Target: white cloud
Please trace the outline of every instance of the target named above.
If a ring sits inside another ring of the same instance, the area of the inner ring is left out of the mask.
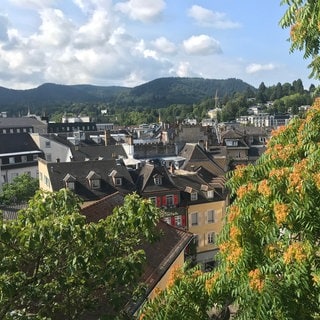
[[[159,19],[166,5],[163,0],[154,0],[150,1],[144,0],[129,0],[126,2],[121,2],[115,5],[115,9],[130,17],[131,19],[136,20],[143,22],[152,22]]]
[[[71,22],[65,16],[61,10],[57,9],[52,9],[48,8],[40,11],[41,24],[39,28],[39,32],[30,38],[40,46],[43,45],[55,46],[57,47],[65,45],[69,42],[73,32],[74,27]]]
[[[192,36],[188,39],[184,41],[183,42],[183,46],[186,52],[191,55],[210,55],[220,53],[222,52],[221,47],[219,42],[213,38],[208,36],[209,35],[201,35],[197,36]]]
[[[225,13],[217,12],[212,11],[197,5],[193,5],[188,11],[188,15],[194,19],[199,25],[204,26],[212,27],[220,29],[228,29],[237,28],[241,25],[240,24],[232,21],[227,18]]]
[[[251,74],[256,73],[262,71],[268,71],[273,70],[275,69],[275,65],[271,63],[267,64],[260,64],[252,63],[246,67],[246,73]]]
[[[163,37],[160,37],[153,41],[152,40],[152,45],[158,50],[166,54],[173,54],[175,53],[177,49],[174,43],[169,41],[167,38]]]

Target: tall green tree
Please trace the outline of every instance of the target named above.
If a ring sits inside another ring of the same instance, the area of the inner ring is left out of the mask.
[[[39,183],[38,179],[32,177],[28,174],[23,174],[18,176],[13,179],[12,183],[4,184],[2,192],[0,194],[0,204],[17,204],[21,203],[26,202],[35,195],[36,192],[39,188]]]
[[[318,0],[282,0],[280,4],[288,6],[284,15],[280,21],[280,25],[284,28],[290,28],[291,51],[299,50],[304,52],[304,59],[310,59],[311,61],[308,67],[311,69],[310,78],[320,79],[320,58],[319,54],[320,46],[320,30],[319,26],[320,6]]]
[[[158,211],[149,201],[140,199],[135,193],[126,197],[123,207],[116,208],[113,215],[96,223],[87,223],[85,217],[80,214],[79,200],[70,191],[63,189],[56,193],[38,192],[30,202],[28,208],[20,212],[18,219],[10,221],[0,220],[0,319],[84,319],[90,315],[96,318],[102,317],[114,319],[121,318],[121,310],[125,302],[139,294],[139,278],[145,258],[144,250],[139,250],[140,241],[154,239],[154,229],[158,219]]]

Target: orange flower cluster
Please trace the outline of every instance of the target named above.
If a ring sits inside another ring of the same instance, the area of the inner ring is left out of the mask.
[[[247,185],[243,185],[238,188],[236,193],[238,198],[240,199],[248,193],[255,190],[255,188],[253,184],[254,183],[249,182]]]
[[[237,165],[236,168],[233,173],[234,177],[239,178],[243,177],[246,166],[247,165],[241,164],[243,165]]]
[[[275,203],[273,209],[275,214],[276,220],[277,225],[280,225],[285,222],[287,217],[289,213],[289,209],[288,205],[287,205],[283,203]]]
[[[266,253],[271,259],[276,257],[277,251],[278,253],[279,248],[277,244],[270,244],[266,246]]]
[[[264,287],[264,283],[263,276],[260,270],[258,269],[254,269],[249,272],[249,284],[250,288],[259,292],[261,292],[262,291]]]
[[[271,135],[272,137],[276,137],[280,135],[284,132],[285,132],[287,128],[285,127],[287,126],[280,126],[276,129],[272,130]]]
[[[228,222],[231,222],[235,220],[240,214],[240,209],[239,207],[235,205],[231,205],[230,207],[229,205],[228,214]]]
[[[199,270],[195,270],[192,275],[192,278],[196,278],[204,274],[203,273],[202,271],[198,269]]]
[[[271,160],[280,159],[284,161],[288,160],[296,151],[296,145],[294,144],[283,145],[281,144],[277,144],[271,148],[268,149],[271,151],[267,152],[271,155]]]
[[[288,168],[287,168],[283,167],[285,168],[273,169],[271,170],[269,174],[270,179],[272,177],[276,177],[278,181],[279,180],[284,177],[288,174]]]
[[[266,196],[270,196],[271,194],[271,190],[269,186],[268,185],[268,181],[265,179],[261,181],[258,186],[258,192],[263,195]]]
[[[233,225],[232,227],[231,225],[230,232],[230,239],[233,241],[237,242],[239,236],[240,238],[241,234],[241,230],[237,227]]]
[[[230,241],[228,241],[221,244],[220,244],[219,248],[221,253],[225,255],[227,255],[226,260],[231,263],[233,264],[237,263],[243,252],[243,249],[236,244],[237,243]]]
[[[296,262],[300,263],[307,258],[307,254],[305,249],[303,245],[302,244],[298,242],[294,242],[289,246],[287,250],[283,255],[284,263],[287,264],[291,263]]]
[[[301,194],[302,192],[303,182],[305,177],[303,176],[306,168],[307,168],[307,159],[304,159],[297,163],[293,166],[293,170],[291,174],[289,176],[289,191],[292,191],[297,192]]]
[[[183,275],[183,271],[182,271],[180,266],[174,266],[170,273],[170,274],[167,286],[169,288],[173,286],[176,280],[181,279]]]
[[[206,291],[210,294],[212,290],[212,289],[217,281],[218,277],[219,279],[220,274],[219,272],[215,272],[212,277],[206,280],[205,285]]]

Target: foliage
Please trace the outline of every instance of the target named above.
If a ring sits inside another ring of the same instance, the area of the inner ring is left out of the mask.
[[[283,17],[280,22],[280,25],[284,28],[290,28],[291,51],[299,50],[304,52],[304,59],[311,59],[311,63],[308,66],[311,70],[310,78],[320,79],[320,58],[319,54],[320,42],[320,29],[319,25],[320,5],[318,0],[282,0],[281,4],[289,5]]]
[[[190,269],[189,270],[187,265],[182,269],[174,269],[169,280],[168,289],[163,291],[159,291],[157,296],[142,310],[138,319],[149,320],[183,319],[185,320],[202,319],[210,319],[206,308],[209,303],[209,294],[204,288],[208,275],[204,273],[197,267]]]
[[[145,258],[144,252],[138,248],[141,241],[154,238],[153,231],[158,218],[158,212],[148,201],[142,200],[135,194],[126,196],[124,207],[115,208],[113,215],[96,223],[87,223],[85,217],[80,214],[79,201],[70,190],[63,189],[55,193],[39,191],[29,203],[29,207],[19,213],[18,220],[6,221],[2,220],[0,226],[0,319],[46,319],[81,319],[93,314],[97,317],[104,315],[114,319],[120,316],[120,312],[125,302],[139,294],[138,284]]]
[[[226,222],[219,238],[218,267],[210,273],[193,278],[187,273],[179,278],[180,282],[176,283],[146,307],[146,319],[152,319],[152,315],[157,316],[162,308],[167,311],[166,316],[160,319],[185,319],[177,315],[185,309],[191,313],[185,318],[189,319],[200,310],[210,310],[214,305],[222,308],[227,304],[232,304],[237,310],[236,319],[273,319],[277,320],[318,319],[320,314],[320,251],[319,247],[320,235],[320,172],[318,160],[320,156],[320,99],[317,99],[304,119],[295,118],[286,126],[274,131],[265,152],[258,161],[256,165],[240,166],[229,175],[228,186],[231,191],[231,197],[235,199],[228,208]],[[202,289],[189,287],[190,283],[197,282]],[[194,296],[188,290],[195,290],[198,296]],[[166,308],[168,304],[177,308]],[[195,318],[208,319],[204,316]]]
[[[0,203],[5,204],[17,204],[21,203],[26,202],[35,195],[36,192],[39,188],[39,183],[38,179],[32,177],[28,174],[21,174],[13,179],[12,183],[4,184],[3,189],[0,195]]]

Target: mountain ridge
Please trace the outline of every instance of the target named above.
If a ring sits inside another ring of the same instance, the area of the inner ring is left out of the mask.
[[[106,104],[119,107],[151,107],[160,108],[175,104],[191,104],[199,102],[204,99],[213,97],[217,91],[220,96],[231,95],[236,92],[244,92],[248,90],[256,91],[257,89],[241,80],[233,78],[225,79],[215,79],[193,78],[165,77],[167,78],[158,78],[134,87],[114,86],[101,86],[86,84],[67,85],[52,83],[45,83],[34,88],[21,90],[17,89],[9,89],[4,87],[0,87],[0,111],[8,111],[25,107],[31,107],[37,109],[53,106],[62,105],[68,105],[76,103]]]

